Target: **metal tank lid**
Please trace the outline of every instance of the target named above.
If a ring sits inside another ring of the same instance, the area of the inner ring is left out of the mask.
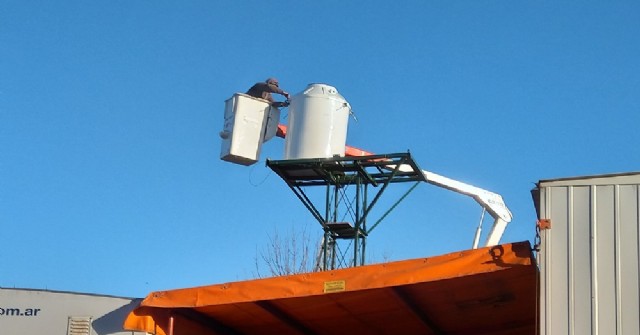
[[[307,88],[300,94],[310,96],[323,96],[337,99],[345,101],[347,100],[340,94],[336,88],[330,85],[322,83],[309,83]]]

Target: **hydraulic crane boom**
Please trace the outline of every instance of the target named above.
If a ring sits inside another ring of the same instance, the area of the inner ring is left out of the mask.
[[[498,244],[508,223],[512,220],[512,215],[501,196],[495,193],[467,184],[448,178],[426,170],[421,170],[426,182],[452,191],[472,197],[475,201],[491,215],[494,220],[491,230],[486,239],[485,246],[492,246]],[[345,155],[355,157],[373,155],[373,153],[346,145]],[[287,126],[279,124],[277,131],[277,136],[283,138],[286,136]],[[411,167],[407,166],[400,166],[399,170],[411,171]],[[479,232],[478,230],[473,247],[477,248]],[[390,165],[389,168],[396,168]]]

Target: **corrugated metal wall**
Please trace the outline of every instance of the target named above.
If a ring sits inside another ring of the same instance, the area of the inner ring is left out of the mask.
[[[640,286],[639,282],[640,254],[640,173],[587,177],[580,179],[548,180],[538,182],[539,198],[538,206],[540,219],[551,219],[551,229],[541,231],[541,243],[538,258],[540,269],[540,334],[546,335],[567,334],[581,335],[586,334],[640,334]]]

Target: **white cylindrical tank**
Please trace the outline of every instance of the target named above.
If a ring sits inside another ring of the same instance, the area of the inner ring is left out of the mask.
[[[285,140],[285,159],[318,158],[326,158],[345,155],[345,150],[349,116],[351,108],[347,101],[338,92],[336,88],[325,84],[309,84],[304,91],[293,96],[289,108],[287,133]]]

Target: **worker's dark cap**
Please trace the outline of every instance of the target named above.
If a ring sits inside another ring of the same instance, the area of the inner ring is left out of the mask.
[[[278,80],[275,78],[271,77],[265,80],[266,83],[271,84],[278,86],[279,84]]]

